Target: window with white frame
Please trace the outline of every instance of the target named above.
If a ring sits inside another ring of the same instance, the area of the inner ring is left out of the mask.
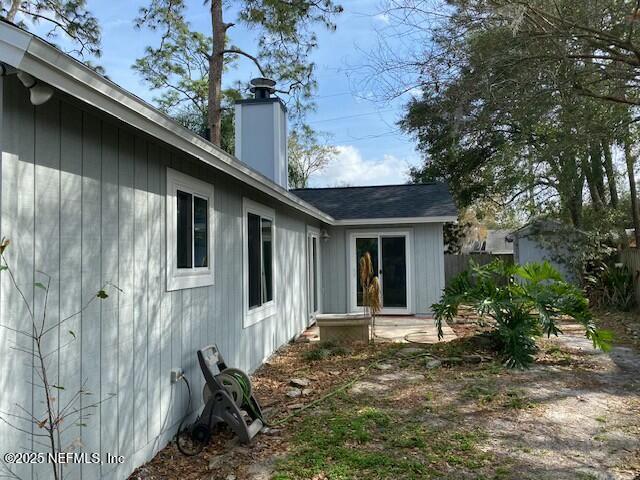
[[[167,168],[167,220],[167,290],[175,290],[213,285],[214,281],[213,268],[213,203],[214,193],[212,185],[172,169]]]
[[[245,198],[243,202],[243,245],[244,309],[244,326],[247,327],[275,314],[275,214],[274,210]]]

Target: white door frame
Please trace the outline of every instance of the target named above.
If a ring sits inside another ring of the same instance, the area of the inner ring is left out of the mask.
[[[389,230],[382,229],[378,230],[356,230],[348,232],[348,248],[347,252],[348,258],[348,280],[347,284],[350,312],[362,312],[365,308],[357,305],[357,261],[355,257],[357,238],[365,238],[378,237],[378,252],[379,256],[378,263],[380,269],[382,254],[382,238],[404,236],[406,244],[406,284],[407,308],[382,308],[380,314],[413,314],[413,268],[411,260],[412,257],[413,229],[401,230]],[[381,292],[383,288],[384,276],[384,271],[380,279]]]
[[[306,247],[306,283],[308,319],[309,325],[313,323],[317,314],[322,313],[322,283],[321,260],[320,235],[320,230],[315,227],[307,226]],[[316,267],[315,278],[312,277],[312,250],[311,245],[314,238],[316,241]],[[313,303],[312,288],[315,288],[315,292],[317,296],[318,300],[317,310],[313,311]]]

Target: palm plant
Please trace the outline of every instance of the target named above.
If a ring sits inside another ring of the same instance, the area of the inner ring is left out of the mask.
[[[473,307],[479,315],[491,317],[495,322],[495,334],[505,365],[512,368],[523,368],[532,364],[536,348],[535,340],[543,335],[548,337],[562,333],[558,322],[563,318],[571,318],[584,326],[587,338],[591,339],[595,348],[610,349],[611,334],[607,331],[597,329],[586,298],[578,288],[564,281],[558,271],[549,262],[520,265],[508,265],[498,260],[483,266],[472,264],[470,270],[461,273],[444,290],[441,301],[433,305],[439,339],[443,337],[443,321],[451,320],[458,312],[459,307],[464,304]]]
[[[359,260],[359,279],[362,290],[364,311],[365,315],[369,314],[371,317],[371,331],[370,337],[373,341],[375,337],[375,317],[380,311],[382,307],[380,285],[378,277],[374,274],[373,263],[370,253],[366,252]]]

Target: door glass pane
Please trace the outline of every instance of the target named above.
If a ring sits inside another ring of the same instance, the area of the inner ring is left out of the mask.
[[[355,281],[357,286],[357,306],[363,306],[363,297],[362,286],[360,282],[360,259],[367,251],[371,256],[373,267],[373,274],[374,276],[378,275],[378,240],[377,236],[372,238],[356,238],[356,257],[357,273]]]
[[[255,307],[261,305],[261,262],[260,223],[260,216],[248,212],[247,223],[248,247],[247,257],[248,261],[248,266],[249,308]]]
[[[263,303],[273,300],[273,273],[272,269],[273,261],[273,240],[272,242],[273,234],[272,221],[263,217],[261,220],[262,236],[262,299]]]
[[[177,268],[192,268],[192,195],[188,193],[178,190],[177,193],[177,226],[176,230],[177,236]]]
[[[195,196],[193,200],[194,216],[194,223],[193,227],[194,231],[194,267],[208,267],[208,203],[206,199]]]
[[[386,308],[407,308],[406,275],[407,270],[406,261],[406,240],[404,236],[398,237],[382,237],[382,274],[383,306]]]

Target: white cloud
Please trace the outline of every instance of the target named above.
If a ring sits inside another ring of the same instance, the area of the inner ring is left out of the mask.
[[[338,155],[322,172],[312,175],[309,182],[310,187],[335,186],[347,185],[351,186],[397,184],[407,183],[408,178],[409,167],[418,164],[418,158],[401,158],[385,153],[381,159],[365,160],[359,150],[351,145],[337,146]]]
[[[420,87],[414,87],[412,88],[406,92],[409,95],[415,98],[421,98],[423,94],[423,89]]]
[[[388,14],[384,13],[381,13],[374,16],[375,19],[385,24],[389,24],[390,20],[390,18]]]
[[[103,29],[107,30],[108,29],[117,29],[121,27],[126,26],[133,28],[133,21],[130,19],[118,18],[114,18],[103,23]]]

